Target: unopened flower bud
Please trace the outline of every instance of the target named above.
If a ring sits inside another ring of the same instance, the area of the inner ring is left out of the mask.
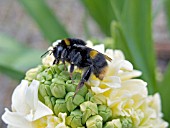
[[[50,81],[45,81],[44,84],[47,85],[51,85],[53,83]]]
[[[58,64],[58,69],[61,71],[67,70],[67,65],[65,70],[65,65],[61,64],[59,66]]]
[[[36,76],[38,72],[38,68],[35,68],[28,70],[26,73],[25,79],[29,81],[31,81],[36,78]]]
[[[71,112],[70,116],[67,117],[66,120],[67,125],[72,126],[70,127],[75,128],[83,126],[81,122],[82,114],[83,113],[79,110],[75,110]]]
[[[86,94],[85,99],[86,101],[90,101],[93,96],[94,96],[93,92],[89,90],[90,91]]]
[[[58,78],[61,79],[63,79],[65,81],[69,80],[70,78],[69,72],[65,71],[63,71],[59,74]]]
[[[48,96],[52,96],[50,88],[50,86],[48,85],[41,84],[39,87],[39,93],[40,93],[42,97]]]
[[[87,110],[88,109],[92,110],[91,111],[91,115],[94,115],[98,114],[98,109],[96,104],[89,101],[85,101],[87,102],[83,102],[80,106],[81,111],[83,112]]]
[[[73,100],[74,92],[69,92],[66,96],[65,98],[66,102],[66,104],[68,111],[72,112],[70,111],[72,111],[79,105],[83,102],[84,102],[84,97],[80,96],[82,95],[77,94],[74,98]]]
[[[52,96],[50,100],[51,100],[52,105],[55,106],[57,98],[56,100],[56,98]]]
[[[44,83],[46,80],[45,75],[44,77],[42,73],[41,73],[37,75],[37,80],[41,82],[42,83]]]
[[[87,101],[85,102],[80,105],[80,109],[83,113],[82,120],[82,124],[86,124],[85,123],[90,116],[98,114],[97,104],[93,103],[89,101]]]
[[[54,107],[54,112],[57,116],[60,112],[64,113],[68,113],[68,111],[66,107],[66,104],[64,99],[58,99],[57,98],[56,103]]]
[[[77,94],[78,94],[84,97],[86,94],[88,90],[85,84],[81,89],[80,87],[80,89]]]
[[[72,79],[75,80],[80,80],[81,78],[81,73],[77,72],[74,72],[72,76]]]
[[[45,105],[49,107],[49,108],[53,110],[53,106],[51,100],[52,99],[48,96],[46,96],[44,97],[45,103]]]
[[[120,120],[121,119],[114,119],[114,120],[107,122],[106,123],[104,127],[105,128],[125,128],[123,127],[122,126]]]
[[[57,98],[64,98],[66,94],[65,85],[61,84],[57,84],[53,83],[53,85],[52,83],[50,87],[52,95],[56,97]]]
[[[75,83],[76,85],[75,80],[73,85],[72,80],[69,80],[67,81],[65,87],[66,85],[66,91],[69,92],[75,92],[76,88],[76,87]]]
[[[103,118],[103,122],[105,122],[111,118],[112,116],[112,110],[108,107],[105,105],[99,105],[98,107],[99,115]]]
[[[62,84],[64,85],[65,83],[63,79],[56,77],[58,78],[53,78],[52,81],[53,82],[51,83]]]
[[[66,104],[66,106],[69,112],[73,111],[77,106],[77,105],[73,103],[73,98],[74,92],[71,92],[67,93],[67,94],[65,98]]]
[[[133,126],[133,124],[131,123],[133,123],[131,118],[129,117],[120,117],[120,120],[123,128],[132,128]]]
[[[97,115],[90,117],[86,122],[86,124],[87,128],[102,128],[103,124],[102,119],[102,117],[98,115]]]
[[[90,100],[92,102],[98,104],[106,104],[107,101],[105,96],[102,94],[98,94],[93,96],[92,96]]]

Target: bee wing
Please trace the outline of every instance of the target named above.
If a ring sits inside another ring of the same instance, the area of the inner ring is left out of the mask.
[[[103,54],[105,58],[106,59],[111,62],[113,60],[111,58],[104,54]]]
[[[111,58],[104,54],[100,52],[105,58],[107,60],[111,62],[113,60]],[[93,48],[93,50],[94,50],[94,49]],[[98,50],[98,52],[99,52],[99,51]]]

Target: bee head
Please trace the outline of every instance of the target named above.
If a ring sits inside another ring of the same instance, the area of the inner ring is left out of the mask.
[[[57,47],[61,42],[63,40],[59,40],[55,41],[52,45],[52,49],[47,50],[41,57],[41,58],[48,54],[50,52],[51,52],[50,55],[55,51],[56,51],[58,50],[56,49],[60,49],[58,51],[61,51],[62,48],[58,47]]]

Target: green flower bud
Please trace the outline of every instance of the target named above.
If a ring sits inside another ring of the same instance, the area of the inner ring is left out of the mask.
[[[120,121],[120,119],[114,119],[114,120],[107,122],[106,123],[104,127],[105,128],[125,128],[123,127],[122,126],[122,125]]]
[[[77,72],[74,72],[72,76],[72,79],[75,80],[80,80],[81,78],[81,73]]]
[[[55,106],[57,98],[56,100],[56,98],[52,96],[51,98],[51,102],[53,106]]]
[[[57,116],[60,112],[64,113],[68,113],[68,111],[66,107],[66,104],[64,99],[58,99],[57,98],[56,103],[54,107],[54,112]]]
[[[42,83],[46,81],[45,76],[44,77],[42,73],[41,73],[37,75],[37,80],[41,82]]]
[[[51,68],[53,71],[54,72],[57,74],[60,74],[61,70],[59,69],[57,65],[53,65]]]
[[[90,101],[91,100],[91,96],[92,98],[94,94],[93,93],[90,89],[89,92],[86,94],[85,99],[86,101]]]
[[[38,65],[38,73],[42,73],[44,70],[48,68],[48,67],[44,65],[40,65],[39,67]]]
[[[97,104],[106,104],[107,101],[105,96],[101,94],[96,94],[98,95],[93,95],[95,96],[91,97],[90,101]]]
[[[79,110],[75,110],[71,112],[70,117],[69,115],[66,119],[66,124],[72,127],[73,128],[75,128],[83,126],[81,122],[82,112]]]
[[[46,74],[45,77],[46,81],[51,80],[53,76],[51,75],[53,74]]]
[[[50,95],[51,96],[52,95],[50,90],[50,86],[48,85],[40,84],[39,87],[39,93],[40,93],[42,97],[49,96]]]
[[[67,93],[67,94],[65,98],[66,104],[66,106],[69,112],[73,111],[77,106],[77,105],[73,103],[73,98],[74,92],[71,92]]]
[[[29,70],[26,72],[26,74],[25,79],[29,81],[31,81],[36,78],[38,72],[38,68],[34,68]]]
[[[99,115],[103,118],[103,122],[105,122],[109,120],[112,116],[112,110],[108,107],[105,105],[99,105],[98,107]]]
[[[80,109],[83,113],[82,120],[82,124],[86,124],[85,123],[90,116],[98,114],[97,104],[96,106],[96,104],[89,101],[87,101],[85,102],[80,105]]]
[[[52,99],[48,96],[46,96],[44,97],[45,103],[45,105],[49,107],[49,108],[53,110],[53,106],[51,100]]]
[[[123,128],[133,128],[133,124],[131,123],[133,123],[131,118],[129,117],[120,117],[120,120]]]
[[[44,97],[40,94],[40,91],[38,91],[38,99],[43,103],[45,103]]]
[[[61,84],[57,84],[53,83],[53,85],[52,83],[50,87],[52,95],[56,97],[57,98],[64,98],[66,94],[65,85]]]
[[[66,82],[66,85],[65,85],[66,86],[66,90],[67,92],[75,92],[76,89],[76,86],[75,83],[73,85],[72,80],[69,80]],[[75,82],[75,81],[74,82]]]
[[[50,81],[45,81],[44,84],[47,85],[51,85],[53,83]]]
[[[84,126],[87,120],[91,115],[91,110],[89,109],[85,110],[83,113],[82,119],[82,123]]]
[[[57,68],[61,71],[59,72],[64,71],[66,70],[67,71],[68,70],[66,65],[62,64],[60,64],[55,66],[57,66]]]
[[[73,100],[73,103],[77,105],[77,106],[84,102],[84,97],[78,94],[76,94]]]
[[[87,102],[83,102],[80,106],[81,111],[84,112],[88,109],[91,110],[91,115],[95,115],[98,114],[98,109],[96,104],[89,101],[85,101]]]
[[[84,97],[86,94],[88,90],[85,84],[78,92],[77,94],[78,94]]]
[[[69,72],[65,71],[63,71],[59,74],[58,78],[60,79],[60,78],[64,80],[65,81],[69,80],[70,78]]]
[[[66,105],[69,112],[70,110],[70,112],[74,110],[75,108],[83,102],[84,102],[84,97],[82,97],[82,96],[77,94],[74,98],[73,100],[74,92],[70,92],[66,95],[65,99],[66,101]]]
[[[87,128],[102,128],[103,124],[102,119],[102,117],[98,115],[97,115],[90,117],[86,122],[86,124]]]
[[[53,82],[51,83],[62,84],[64,85],[65,83],[63,79],[56,77],[58,78],[53,78],[52,81]]]

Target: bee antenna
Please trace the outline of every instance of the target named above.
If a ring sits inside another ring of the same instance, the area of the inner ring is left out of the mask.
[[[46,51],[42,56],[41,54],[41,58],[42,58],[51,51],[50,56],[52,54],[52,50],[50,50]]]

